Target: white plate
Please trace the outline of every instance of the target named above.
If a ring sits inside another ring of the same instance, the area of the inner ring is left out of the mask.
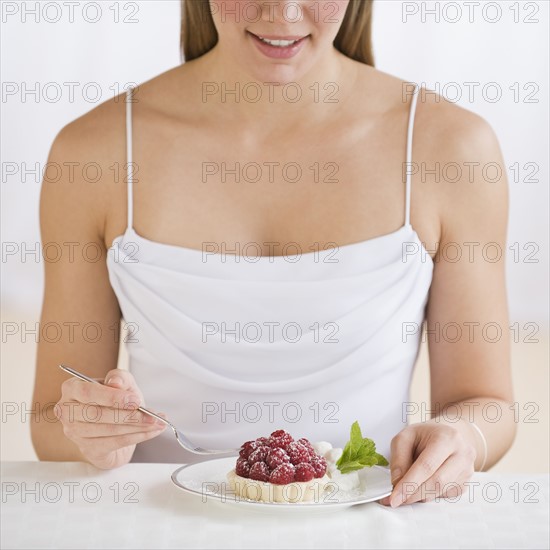
[[[235,465],[236,457],[226,457],[183,466],[173,472],[171,479],[176,486],[186,492],[202,498],[203,502],[210,500],[250,507],[261,510],[313,510],[325,510],[337,508],[343,508],[359,504],[376,501],[391,494],[392,489],[390,473],[388,469],[377,466],[365,468],[359,472],[361,479],[361,488],[350,491],[343,491],[334,486],[319,498],[317,502],[295,503],[270,503],[254,501],[237,496],[230,488],[226,475]]]

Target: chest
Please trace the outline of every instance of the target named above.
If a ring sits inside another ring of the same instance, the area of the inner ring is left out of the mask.
[[[290,243],[296,243],[303,251],[342,245],[370,239],[394,231],[405,222],[405,185],[404,168],[406,141],[404,129],[396,126],[366,128],[359,125],[341,125],[324,128],[300,128],[259,142],[237,130],[204,127],[200,128],[150,126],[155,131],[139,131],[141,125],[135,124],[133,141],[134,183],[133,189],[134,229],[151,240],[189,248],[202,249],[205,243],[223,243],[230,249],[237,250],[251,243],[264,255],[278,255],[271,243],[276,243],[280,250]],[[116,206],[109,217],[107,240],[123,232],[125,227],[125,189],[121,189],[112,203]]]

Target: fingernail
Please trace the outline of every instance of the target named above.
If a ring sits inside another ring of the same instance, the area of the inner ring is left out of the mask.
[[[399,490],[395,495],[391,497],[390,504],[391,507],[394,508],[398,507],[401,503],[402,505],[403,495],[402,490]]]
[[[394,468],[396,469],[392,470],[391,475],[392,485],[395,485],[399,480],[402,476],[402,472],[400,468]]]
[[[144,420],[142,420],[146,423],[153,424],[157,422],[157,420],[153,417],[148,415],[144,415]]]
[[[106,381],[106,385],[122,385],[122,379],[118,376],[112,376]]]

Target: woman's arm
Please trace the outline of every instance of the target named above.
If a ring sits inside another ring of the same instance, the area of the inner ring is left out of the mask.
[[[476,117],[471,121],[470,138],[457,154],[463,164],[469,162],[480,163],[471,181],[465,177],[457,184],[441,183],[452,187],[446,191],[443,228],[427,312],[428,341],[430,361],[432,410],[444,409],[454,403],[461,403],[462,417],[475,423],[486,438],[488,451],[484,470],[493,465],[502,457],[512,444],[516,429],[511,406],[513,399],[510,359],[510,334],[505,277],[505,266],[508,208],[508,186],[505,166],[497,139],[492,130],[485,122]],[[477,452],[476,468],[481,467],[479,437],[474,435]],[[438,417],[452,419],[455,406]],[[461,328],[461,337],[455,342],[455,327]],[[461,258],[456,262],[453,249],[461,251]]]
[[[485,469],[496,463],[511,446],[516,430],[511,406],[513,398],[510,365],[509,325],[505,281],[505,263],[508,198],[506,172],[498,142],[491,128],[480,117],[454,107],[450,107],[452,121],[446,134],[441,136],[433,154],[442,171],[453,162],[462,168],[460,181],[451,182],[440,175],[440,181],[427,181],[416,184],[431,187],[437,198],[441,229],[427,311],[426,327],[429,348],[431,383],[431,418],[424,423],[412,425],[398,434],[392,443],[392,479],[395,485],[391,500],[392,505],[429,500],[442,495],[453,496],[476,469]],[[428,248],[434,248],[433,243],[426,243]],[[486,457],[483,436],[487,445]]]
[[[101,468],[120,466],[130,460],[137,443],[158,435],[164,429],[144,415],[135,415],[125,412],[115,413],[115,408],[123,408],[124,399],[130,397],[133,404],[142,401],[142,395],[129,372],[116,370],[118,357],[118,331],[121,314],[117,300],[109,281],[106,260],[107,251],[103,236],[105,217],[113,192],[112,171],[108,169],[114,162],[104,151],[116,156],[125,150],[112,144],[117,142],[101,131],[101,110],[76,121],[60,132],[52,147],[49,158],[51,170],[46,172],[40,199],[41,233],[45,259],[45,283],[33,400],[35,412],[31,427],[33,444],[39,459],[54,461],[87,461]],[[69,377],[58,368],[59,363],[64,363],[94,378],[118,379],[108,385],[94,385]],[[87,181],[83,166],[92,162],[101,167],[102,177],[99,181]],[[110,127],[115,126],[112,116],[106,116]],[[101,408],[87,408],[90,403],[98,404]],[[55,179],[49,180],[47,174],[55,174]],[[132,423],[124,420],[132,415]]]
[[[118,356],[118,345],[114,337],[113,327],[119,323],[120,312],[116,298],[109,284],[105,260],[106,251],[101,235],[100,202],[98,198],[98,185],[83,180],[82,164],[89,161],[82,158],[79,125],[74,123],[60,132],[52,146],[48,161],[51,168],[43,181],[40,200],[40,223],[42,243],[45,255],[57,261],[44,260],[45,285],[40,325],[41,329],[37,352],[37,363],[33,402],[39,413],[32,423],[31,434],[36,453],[42,460],[82,460],[82,456],[75,444],[64,436],[61,423],[54,420],[53,406],[60,399],[62,382],[68,378],[57,366],[61,363],[68,364],[92,377],[104,378],[108,371],[116,368]],[[62,178],[49,181],[47,175],[53,173],[54,166],[61,171]],[[92,261],[97,254],[101,254],[99,261]],[[96,332],[101,335],[96,342]]]

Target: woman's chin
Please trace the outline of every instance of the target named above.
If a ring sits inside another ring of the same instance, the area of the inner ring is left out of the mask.
[[[263,66],[249,66],[245,68],[251,79],[260,83],[271,83],[281,85],[283,86],[292,83],[299,82],[303,77],[306,72],[302,70],[298,71],[295,67],[292,67],[283,63],[275,63],[271,62]],[[269,92],[268,87],[266,87],[265,92]]]

